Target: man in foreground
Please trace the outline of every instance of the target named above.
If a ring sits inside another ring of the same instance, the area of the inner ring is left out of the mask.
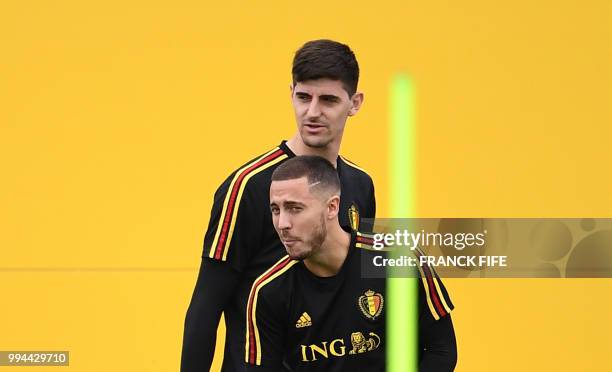
[[[357,91],[359,69],[356,58],[348,46],[331,40],[316,40],[307,43],[297,52],[293,60],[291,98],[297,124],[297,133],[289,140],[248,162],[230,175],[217,190],[204,243],[202,263],[192,299],[186,316],[181,365],[181,372],[208,372],[213,360],[217,328],[222,311],[225,315],[226,339],[222,371],[244,371],[244,337],[246,302],[252,281],[286,253],[273,227],[269,206],[270,176],[277,166],[295,155],[316,155],[324,157],[336,167],[335,171],[342,185],[343,194],[339,206],[339,221],[343,226],[358,227],[360,217],[373,218],[375,213],[374,186],[368,174],[338,155],[347,117],[357,114],[363,101],[363,94]]]
[[[300,156],[286,161],[273,172],[270,193],[270,206],[274,226],[288,253],[254,281],[247,305],[245,361],[253,371],[354,371],[381,371],[385,369],[385,278],[370,279],[361,277],[362,256],[381,253],[369,251],[373,239],[356,231],[348,232],[341,227],[338,218],[340,207],[340,181],[332,165],[325,159],[315,156]],[[428,302],[444,303],[449,312],[454,307],[441,281],[436,277],[439,285],[425,292],[425,285],[419,285],[420,371],[452,371],[456,363],[456,343],[450,314],[446,311],[427,306]]]

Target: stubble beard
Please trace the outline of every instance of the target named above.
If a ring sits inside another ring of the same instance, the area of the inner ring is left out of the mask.
[[[309,147],[319,149],[323,149],[329,146],[333,141],[333,137],[330,135],[329,137],[317,136],[311,136],[305,133],[300,135],[304,144]]]
[[[311,249],[294,256],[289,254],[292,259],[297,260],[303,260],[308,258],[320,251],[320,249],[327,236],[327,232],[324,215],[322,213],[320,221],[320,224],[314,228],[311,234],[311,238],[302,242]]]

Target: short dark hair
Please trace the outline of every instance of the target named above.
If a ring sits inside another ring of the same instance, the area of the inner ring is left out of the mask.
[[[326,39],[320,39],[307,42],[295,53],[292,70],[293,84],[295,87],[296,82],[301,82],[323,78],[327,78],[341,81],[350,98],[356,91],[359,78],[359,66],[353,51],[346,45],[338,42]]]
[[[309,185],[313,185],[312,189],[320,191],[325,191],[339,195],[341,190],[339,177],[336,170],[328,160],[319,156],[303,155],[305,156],[297,156],[286,161],[276,168],[272,175],[272,181],[282,181],[296,179],[306,177]]]

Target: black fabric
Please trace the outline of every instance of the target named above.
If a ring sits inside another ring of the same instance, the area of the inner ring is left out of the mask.
[[[269,206],[269,191],[272,171],[285,160],[295,156],[283,141],[273,152],[281,150],[283,159],[243,180],[244,188],[240,197],[236,201],[236,219],[233,233],[230,237],[225,260],[221,257],[216,257],[214,243],[227,196],[231,191],[232,182],[237,174],[253,161],[248,162],[230,175],[217,190],[215,194],[209,222],[204,241],[203,262],[216,260],[219,264],[213,272],[200,276],[197,285],[204,290],[195,290],[186,320],[181,372],[195,372],[208,371],[214,352],[216,330],[220,314],[224,312],[226,327],[226,340],[222,371],[241,371],[245,369],[244,356],[245,322],[246,302],[253,280],[282,257],[286,253],[272,224],[272,218]],[[373,183],[369,175],[338,157],[337,168],[341,183],[341,195],[339,220],[342,226],[350,226],[349,210],[352,206],[358,211],[360,218],[374,218],[376,208]],[[225,284],[228,276],[238,275],[237,284],[230,280],[231,286]],[[220,295],[222,298],[209,299],[211,295]],[[221,273],[225,269],[233,274]],[[191,352],[200,349],[199,353]]]
[[[204,258],[201,266],[191,302],[188,309],[185,321],[185,331],[183,337],[183,346],[181,360],[181,371],[208,371],[212,363],[215,348],[217,328],[221,315],[222,309],[226,307],[233,293],[239,282],[240,274],[224,263]]]
[[[450,313],[449,314],[439,320],[428,324],[425,328],[420,330],[419,340],[421,353],[420,357],[419,372],[446,372],[454,370],[457,360],[457,348],[455,334]]]
[[[258,336],[259,342],[249,342],[249,351],[254,350],[250,355],[248,371],[259,371],[262,367],[279,371],[284,363],[292,371],[383,371],[385,367],[385,318],[387,302],[385,278],[366,278],[361,275],[361,262],[385,253],[357,248],[353,232],[348,255],[339,272],[334,276],[325,278],[315,277],[302,262],[295,263],[263,286],[253,289],[251,293],[254,305],[255,317],[247,326]],[[428,297],[433,302],[435,294],[425,291],[429,281],[418,280],[419,312],[419,327],[422,351],[419,355],[422,371],[448,371],[453,369],[456,358],[456,347],[450,314],[445,312],[443,317],[437,320],[438,313],[428,307]],[[375,298],[381,299],[380,312],[373,316],[363,304]],[[447,306],[452,310],[453,306],[441,280],[437,278],[438,288],[445,293]],[[352,337],[367,341],[370,346],[365,350],[359,351],[358,343]],[[305,312],[311,320],[309,325],[302,327]]]

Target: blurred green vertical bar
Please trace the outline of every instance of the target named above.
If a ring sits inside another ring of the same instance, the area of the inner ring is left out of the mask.
[[[390,114],[391,119],[390,132],[390,200],[391,218],[409,218],[414,217],[415,207],[414,179],[415,175],[415,152],[414,137],[415,133],[414,110],[414,85],[407,75],[398,75],[392,80]],[[388,272],[387,287],[388,307],[386,332],[388,341],[386,358],[387,362],[387,371],[394,372],[410,372],[418,370],[418,320],[417,279],[411,278],[393,277]],[[402,252],[396,252],[399,256]]]

